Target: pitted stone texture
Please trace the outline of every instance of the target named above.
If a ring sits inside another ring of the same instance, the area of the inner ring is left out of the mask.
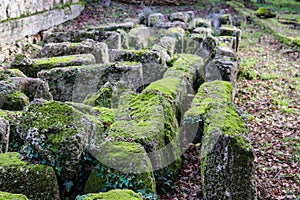
[[[50,32],[46,33],[44,38],[44,42],[48,43],[52,43],[69,42],[78,43],[83,41],[87,39],[91,39],[98,42],[102,42],[106,43],[109,49],[120,49],[121,47],[121,37],[119,33],[115,31],[104,31],[100,29],[93,29],[89,31],[80,30],[76,30],[67,32]]]
[[[144,49],[148,47],[149,40],[150,34],[149,28],[145,27],[140,27],[142,28],[135,28],[130,30],[128,34],[128,40],[129,46],[137,50]]]
[[[48,70],[54,68],[70,66],[78,66],[86,64],[86,65],[95,63],[95,57],[91,54],[78,54],[76,55],[72,55],[56,57],[46,58],[32,59],[32,64],[30,65],[19,65],[19,62],[15,60],[11,65],[12,67],[20,69],[23,72],[28,76],[31,77],[37,77],[37,73],[43,70],[48,69]]]
[[[167,21],[166,16],[165,16],[161,13],[152,13],[154,14],[150,14],[148,17],[148,26],[152,27],[156,27],[160,25],[159,24],[165,23]]]
[[[47,166],[39,164],[32,164],[26,161],[22,161],[20,157],[17,152],[8,152],[0,155],[0,190],[13,193],[18,193],[26,195],[29,199],[36,200],[42,199],[47,200],[60,200],[59,188],[55,172],[51,166]]]
[[[8,121],[5,119],[0,117],[0,154],[3,153],[7,152],[8,150],[9,138],[10,132],[10,128],[9,121]]]
[[[68,42],[56,43],[49,43],[45,44],[41,51],[36,56],[40,58],[44,57],[48,57],[46,58],[61,56],[79,54],[85,54],[89,53],[93,54],[96,60],[96,63],[107,63],[109,62],[108,49],[107,45],[105,43],[101,42],[97,42],[93,40],[89,39],[86,40],[80,43],[72,43]]]

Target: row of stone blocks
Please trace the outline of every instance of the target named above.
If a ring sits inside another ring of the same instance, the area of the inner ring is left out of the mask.
[[[122,40],[120,34],[116,32],[107,32],[96,30],[49,34],[45,39],[54,41],[59,38],[61,43],[46,44],[38,55],[51,57],[79,53],[89,53],[81,56],[71,56],[55,58],[29,59],[25,58],[17,59],[12,66],[18,67],[27,75],[40,78],[29,78],[17,70],[4,71],[1,83],[1,98],[14,99],[11,109],[23,98],[24,106],[36,99],[21,115],[18,132],[24,143],[21,153],[23,157],[35,163],[40,163],[52,166],[58,176],[52,176],[55,186],[44,186],[54,192],[46,192],[42,195],[52,194],[50,200],[65,197],[75,198],[76,194],[103,191],[115,188],[127,187],[155,198],[157,191],[168,187],[164,179],[175,180],[180,170],[182,153],[195,138],[202,138],[201,157],[201,178],[203,194],[206,199],[252,199],[256,196],[253,184],[253,153],[242,117],[238,114],[231,103],[234,93],[231,85],[235,85],[237,66],[231,38],[230,48],[221,46],[218,40],[210,34],[210,29],[201,27],[195,37],[185,37],[185,31],[181,28],[172,28],[161,31],[165,33],[152,45],[152,50],[120,50],[120,44],[126,44],[127,37],[129,46],[139,49],[148,47],[152,29],[143,27],[129,30],[128,36]],[[34,199],[49,199],[45,196],[31,196],[37,193],[20,184],[23,190],[14,191],[13,181],[5,178],[7,170],[4,169],[1,190],[23,193]],[[116,40],[118,45],[109,44],[106,38],[119,34],[120,39]],[[229,29],[237,41],[239,36],[239,30]],[[41,84],[32,88],[26,85],[28,81]],[[182,52],[186,49],[197,55],[183,54],[173,54]],[[63,102],[38,100],[39,97],[51,101],[52,97]],[[89,37],[96,41],[80,41]],[[86,65],[100,61],[105,64]],[[8,139],[8,130],[4,128],[4,134]],[[81,42],[72,44],[64,41]],[[70,68],[62,66],[76,65]],[[225,80],[231,83],[213,80]],[[75,58],[77,64],[72,64]],[[7,164],[8,168],[14,164]],[[14,83],[19,80],[19,84]],[[191,104],[195,92],[196,94]]]

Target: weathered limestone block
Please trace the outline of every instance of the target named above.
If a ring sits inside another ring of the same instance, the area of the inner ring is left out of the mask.
[[[141,94],[135,95],[129,95],[125,97],[120,101],[120,105],[116,112],[115,119],[115,123],[111,125],[111,130],[114,130],[108,134],[112,138],[127,138],[143,145],[148,153],[152,163],[153,168],[158,172],[155,175],[157,179],[157,184],[161,186],[158,190],[168,187],[161,177],[166,177],[169,175],[171,180],[173,180],[177,177],[181,164],[181,153],[179,128],[177,119],[181,119],[181,114],[184,113],[188,106],[183,103],[187,102],[188,94],[192,91],[192,87],[186,79],[181,77],[167,77],[150,84]]]
[[[61,186],[71,181],[73,184],[68,187],[61,187],[62,197],[73,197],[77,192],[81,192],[78,183],[82,183],[82,179],[90,170],[82,167],[83,162],[88,165],[84,159],[87,155],[86,151],[95,144],[100,143],[103,131],[103,125],[96,117],[83,113],[73,107],[60,102],[51,101],[53,102],[42,102],[31,104],[21,117],[18,132],[25,142],[23,149],[23,155],[25,158],[33,160],[39,163],[43,163],[54,167],[58,175],[58,180]],[[77,174],[79,170],[82,174]]]
[[[143,200],[143,196],[139,195],[141,194],[136,193],[131,190],[125,189],[122,190],[118,189],[114,189],[107,192],[95,193],[90,193],[86,195],[84,195],[84,199],[87,200],[98,200],[96,199],[110,200],[114,199],[115,200]],[[80,200],[80,197],[82,196],[80,196],[76,198],[76,200]]]
[[[50,92],[49,91],[49,87],[47,83],[41,79],[37,78],[21,77],[12,77],[14,78],[9,78],[8,80],[13,82],[16,89],[25,94],[29,99],[29,101],[36,99],[52,100],[52,96]]]
[[[161,58],[160,52],[147,50],[113,50],[109,53],[110,57],[110,61],[112,62],[119,61],[124,62],[122,61],[138,62],[142,63],[143,82],[144,86],[145,86],[153,82],[162,78],[164,73],[165,72],[167,67],[166,64]]]
[[[140,190],[144,190],[144,193],[155,196],[156,196],[156,185],[151,162],[143,146],[139,144],[134,142],[116,141],[109,141],[102,144],[98,144],[99,151],[93,151],[92,154],[99,162],[90,175],[85,185],[85,193],[94,193],[100,191],[106,191],[117,188],[127,188],[137,192]]]
[[[29,104],[29,98],[23,93],[17,90],[14,84],[8,81],[0,81],[0,108],[3,109],[8,110],[19,111]]]
[[[4,154],[0,154],[0,179],[1,177],[0,186],[0,190],[6,192],[24,194],[30,199],[37,200],[41,199],[50,200],[59,200],[60,198],[59,190],[56,176],[54,171],[52,167],[38,164],[31,164],[27,162],[21,160],[17,152],[9,152]]]
[[[232,25],[232,16],[229,14],[217,14],[216,17],[218,19],[219,23],[221,26],[226,25]]]
[[[106,25],[100,25],[96,27],[92,27],[87,30],[91,31],[89,30],[94,30],[111,31],[118,31],[120,29],[127,31],[128,31],[134,27],[134,23],[132,22],[125,22],[121,23],[113,23]]]
[[[205,60],[209,59],[215,52],[215,50],[218,44],[218,42],[217,38],[216,38],[211,35],[207,35],[203,40],[202,45],[201,43],[200,49],[199,47],[195,53],[195,54],[200,56],[201,57]]]
[[[210,24],[208,20],[201,18],[196,18],[192,20],[189,24],[189,29],[193,30],[193,29],[202,27],[205,28],[210,28]]]
[[[14,194],[6,192],[0,192],[0,199],[7,200],[17,200],[15,199],[22,200],[28,200],[28,199],[25,195],[19,194]]]
[[[0,117],[0,154],[3,153],[7,152],[8,150],[9,139],[10,129],[9,121],[8,121],[5,119]]]
[[[32,59],[32,63],[31,65],[23,64],[23,62],[19,62],[19,60],[18,55],[11,65],[12,67],[20,69],[23,72],[28,76],[31,77],[37,77],[37,73],[45,69],[49,69],[68,66],[77,66],[85,64],[94,64],[95,62],[95,57],[91,54],[77,54],[79,55],[74,55],[55,57],[48,58]]]
[[[168,77],[185,78],[193,88],[195,93],[197,91],[199,86],[204,82],[204,75],[203,73],[204,63],[202,58],[198,56],[190,54],[178,54],[177,59],[173,62],[173,66],[169,68],[168,69],[164,74],[164,78]]]
[[[81,30],[77,30],[66,32],[49,32],[45,34],[44,41],[46,43],[52,43],[69,42],[78,43],[83,41],[87,39],[91,39],[98,42],[102,42],[106,43],[109,49],[120,49],[121,47],[121,37],[119,33],[115,31],[104,31],[100,29],[92,29],[94,30],[87,31]]]
[[[185,23],[187,23],[191,21],[192,19],[193,21],[194,13],[191,11],[187,12],[176,12],[171,14],[170,17],[170,21],[181,21]]]
[[[218,47],[216,53],[216,57],[205,66],[204,71],[204,78],[206,82],[210,81],[219,80],[227,81],[231,82],[233,88],[233,92],[232,98],[234,98],[236,93],[237,76],[238,70],[236,58],[235,54],[231,48],[225,47]]]
[[[136,62],[121,62],[119,63],[103,64],[74,67],[57,68],[51,70],[47,70],[41,71],[37,76],[48,82],[50,90],[54,100],[65,101],[83,102],[87,95],[98,93],[102,87],[107,83],[114,93],[113,93],[117,99],[122,92],[129,91],[135,91],[144,85],[142,65]]]
[[[10,78],[11,77],[26,77],[26,75],[18,69],[12,69],[6,68],[8,69],[0,69],[0,81],[2,80],[6,80]]]
[[[176,40],[175,53],[183,53],[184,51],[184,46],[185,34],[185,30],[183,28],[177,27],[173,27],[166,30],[162,30],[160,34],[166,36],[174,38]]]
[[[159,26],[159,24],[161,24],[167,21],[167,18],[161,13],[152,13],[154,14],[150,14],[148,17],[148,26],[153,27]]]
[[[193,33],[203,34],[203,35],[207,36],[212,34],[212,30],[209,28],[201,27],[197,27],[199,28],[195,28],[193,31]]]
[[[18,40],[25,38],[25,36],[38,34],[41,30],[46,30],[56,25],[60,24],[76,17],[80,14],[84,7],[84,5],[71,5],[63,9],[56,9],[22,18],[14,20],[10,20],[2,23],[0,23],[0,29],[1,35],[0,46],[4,47],[4,49],[7,44],[11,44]],[[11,2],[4,0],[5,2],[3,5],[1,2],[0,6],[12,3]],[[50,20],[44,20],[48,18]],[[18,8],[17,6],[13,9]],[[43,3],[43,1],[40,2]],[[0,12],[2,14],[3,12]],[[18,2],[20,1],[15,1]]]
[[[240,37],[241,34],[241,30],[233,26],[221,26],[219,29],[219,35],[222,36],[227,36]]]
[[[166,49],[167,52],[170,56],[172,58],[174,54],[175,50],[176,41],[173,37],[169,37],[165,36],[161,38],[158,44],[160,46],[165,49]]]
[[[131,47],[137,50],[144,49],[148,47],[148,45],[150,34],[149,28],[145,27],[141,27],[139,28],[135,28],[130,30],[128,34],[128,37],[129,47]]]
[[[105,43],[101,42],[96,42],[90,39],[88,39],[80,43],[72,43],[68,42],[56,43],[47,43],[37,55],[38,58],[48,57],[46,58],[53,57],[70,55],[79,54],[85,54],[89,53],[93,54],[96,60],[96,63],[107,63],[109,62],[108,49],[107,45]]]
[[[197,54],[197,52],[199,52],[202,47],[202,45],[203,41],[206,36],[206,34],[204,33],[198,34],[200,33],[193,33],[188,37],[186,39],[186,45],[185,52],[189,54]]]
[[[230,82],[218,81],[204,83],[200,88],[192,103],[191,109],[186,112],[183,120],[182,133],[189,141],[193,141],[194,137],[202,138],[201,155],[201,180],[204,199],[256,199],[254,179],[254,152],[251,146],[246,126],[242,116],[240,116],[231,103],[231,94],[232,90]]]
[[[128,33],[125,31],[121,29],[119,29],[117,30],[120,35],[121,39],[121,48],[123,49],[127,49],[129,48]]]

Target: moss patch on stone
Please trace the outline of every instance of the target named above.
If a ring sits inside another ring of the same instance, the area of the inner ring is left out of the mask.
[[[25,106],[29,105],[29,98],[24,94],[19,91],[11,91],[4,97],[5,101],[0,104],[2,104],[1,107],[2,109],[14,111],[18,111],[22,110]]]
[[[31,164],[27,162],[21,160],[20,156],[15,152],[7,152],[9,153],[0,154],[0,180],[1,178],[0,186],[0,190],[9,192],[14,193],[18,193],[26,195],[28,198],[36,200],[41,199],[49,200],[53,199],[54,200],[59,199],[59,194],[56,176],[54,171],[52,167],[41,165],[35,164]]]
[[[0,200],[28,200],[28,199],[25,195],[19,194],[14,194],[6,192],[0,192]]]
[[[156,190],[155,179],[152,170],[152,166],[149,158],[144,148],[139,144],[132,142],[114,141],[110,141],[101,145],[101,150],[96,155],[97,159],[99,160],[99,164],[95,168],[89,177],[87,182],[85,186],[85,193],[97,192],[102,191],[107,191],[111,189],[117,188],[124,189],[122,188],[131,189],[137,191],[143,190],[147,194],[156,194]]]
[[[124,190],[117,189],[113,190],[109,190],[111,191],[95,194],[90,194],[84,195],[84,200],[95,200],[99,199],[108,200],[142,200],[143,198],[141,195],[136,193],[131,190]],[[78,197],[77,199],[79,200]]]

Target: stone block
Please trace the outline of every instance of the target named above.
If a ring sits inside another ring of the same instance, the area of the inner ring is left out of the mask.
[[[154,14],[150,14],[148,17],[148,26],[152,27],[156,27],[160,25],[159,24],[165,23],[167,20],[167,18],[161,13],[152,13]]]
[[[5,119],[0,117],[0,154],[3,153],[7,152],[8,150],[9,139],[10,129],[9,121],[8,121]]]
[[[136,193],[131,190],[125,189],[122,190],[118,189],[114,189],[107,192],[95,193],[90,193],[86,195],[84,195],[84,199],[87,200],[94,200],[98,199],[109,200],[115,199],[122,200],[142,200],[143,198],[140,194]],[[76,198],[76,200],[80,200],[81,195]]]
[[[55,172],[52,167],[38,164],[30,164],[29,162],[23,161],[21,159],[17,152],[7,152],[9,153],[0,154],[0,176],[1,180],[0,185],[0,190],[6,192],[24,194],[30,199],[36,200],[40,199],[51,200],[60,200],[59,188]]]
[[[152,165],[147,153],[142,145],[134,142],[116,141],[109,141],[102,144],[98,144],[99,152],[95,149],[92,153],[93,156],[96,157],[99,162],[90,175],[85,185],[85,193],[94,193],[100,191],[107,191],[113,189],[118,189],[127,188],[137,192],[140,190],[143,190],[145,194],[156,196],[156,185]]]
[[[142,27],[140,28],[135,28],[130,30],[128,34],[128,39],[129,47],[130,47],[137,50],[144,49],[148,47],[149,40],[150,34],[150,32],[148,28],[146,27]]]
[[[94,55],[97,64],[98,63],[107,63],[109,62],[108,49],[107,45],[105,43],[101,42],[97,42],[93,40],[89,39],[86,40],[80,43],[72,43],[68,42],[56,43],[49,43],[45,44],[43,48],[38,52],[37,57],[41,58],[45,57],[49,58],[50,57],[54,57],[70,55],[79,54],[86,54],[90,53]]]
[[[106,43],[109,49],[120,49],[121,47],[121,37],[119,33],[115,31],[106,31],[95,29],[89,31],[81,30],[75,30],[67,32],[49,32],[45,34],[44,41],[46,43],[52,43],[69,42],[78,43],[83,41],[87,39],[91,39],[98,42],[102,42]]]
[[[143,73],[143,80],[144,86],[146,86],[151,83],[162,78],[165,71],[166,71],[167,67],[166,68],[166,63],[161,60],[161,57],[160,52],[147,50],[113,50],[109,52],[110,57],[110,61],[112,62],[119,61],[124,62],[122,61],[138,62],[142,63],[143,67],[142,71]]]
[[[90,64],[94,64],[96,62],[95,57],[91,54],[78,54],[76,55],[61,56],[57,57],[45,58],[32,59],[32,64],[27,65],[20,62],[18,58],[15,59],[11,65],[12,67],[20,69],[25,74],[30,77],[37,77],[38,72],[42,71],[43,70],[48,70],[54,68],[64,67],[69,66],[78,66],[86,64],[86,65]]]

